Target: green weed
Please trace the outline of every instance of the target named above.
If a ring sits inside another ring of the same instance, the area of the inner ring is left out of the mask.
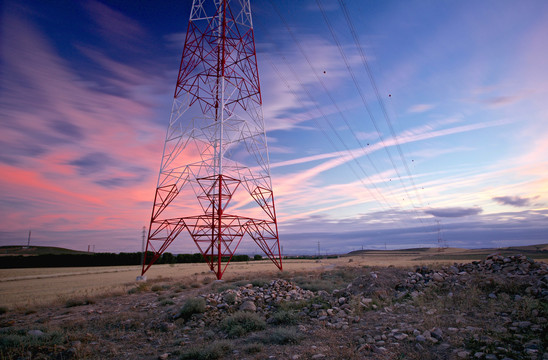
[[[9,328],[0,330],[0,353],[23,353],[41,348],[47,347],[48,348],[63,344],[66,339],[66,335],[58,331],[43,331],[43,333],[34,335],[29,334],[29,330],[21,329],[18,330]]]
[[[141,282],[137,284],[137,286],[129,290],[128,293],[131,294],[140,293],[148,291],[150,287],[148,286],[150,285],[145,282]]]
[[[225,340],[221,340],[208,344],[204,346],[200,345],[193,346],[192,348],[181,354],[180,359],[183,360],[213,360],[218,359],[224,356],[229,354],[232,350],[232,346],[230,342]]]
[[[206,303],[204,299],[200,297],[195,298],[191,298],[187,299],[176,318],[182,318],[187,321],[192,315],[201,313],[205,312],[206,307]]]
[[[292,311],[284,310],[279,310],[275,312],[274,312],[269,320],[269,322],[275,325],[293,325],[297,323],[298,321],[298,317],[296,313]]]
[[[285,345],[292,344],[294,345],[299,343],[303,340],[304,336],[303,334],[299,333],[297,329],[293,327],[279,327],[270,331],[261,333],[251,339],[256,340],[265,344],[270,344]]]
[[[70,307],[82,306],[85,305],[93,304],[96,302],[92,299],[86,298],[72,298],[74,299],[70,299],[66,300],[65,305],[65,307],[69,308]]]
[[[261,343],[254,342],[247,345],[243,348],[243,352],[249,354],[254,354],[262,352],[264,347],[263,346]]]
[[[240,337],[248,333],[259,330],[263,330],[266,326],[266,322],[258,315],[254,313],[245,312],[239,311],[228,317],[223,320],[220,325],[221,329],[227,333],[230,338],[235,338]]]

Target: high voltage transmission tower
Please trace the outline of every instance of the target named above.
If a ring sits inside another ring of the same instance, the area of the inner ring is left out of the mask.
[[[438,251],[441,252],[445,250],[448,247],[447,244],[446,240],[442,238],[441,232],[441,228],[440,221],[438,220],[436,220],[437,225],[437,229],[438,239],[437,238],[438,244]]]
[[[281,271],[282,263],[263,116],[252,20],[249,0],[193,0],[180,69],[178,75],[153,206],[141,275],[145,273],[175,239],[186,230],[217,277],[221,278],[244,235],[249,235]],[[243,215],[231,214],[232,210],[247,213]]]

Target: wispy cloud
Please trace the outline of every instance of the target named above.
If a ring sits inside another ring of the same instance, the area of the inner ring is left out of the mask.
[[[138,69],[119,65],[102,54],[95,53],[101,68],[114,79],[130,78],[123,94],[117,95],[107,92],[97,85],[96,78],[82,78],[72,70],[70,64],[62,59],[39,31],[23,17],[17,14],[5,14],[2,19],[10,27],[1,40],[11,51],[1,53],[6,76],[0,88],[3,128],[0,134],[2,173],[8,174],[0,180],[3,196],[17,193],[18,207],[3,210],[5,214],[0,222],[3,228],[17,229],[31,226],[39,232],[44,230],[81,229],[139,226],[147,216],[149,206],[136,208],[137,203],[150,199],[156,170],[158,166],[165,126],[156,126],[153,121],[142,121],[154,115],[149,107],[143,105],[143,96],[134,89],[155,81]],[[35,204],[30,211],[19,211],[25,202]],[[101,9],[105,5],[89,2],[90,6]],[[127,211],[132,208],[133,215],[128,218]],[[27,56],[30,48],[34,56]],[[136,27],[130,28],[141,34]]]
[[[493,199],[494,201],[503,205],[509,205],[517,207],[524,207],[532,205],[533,200],[538,199],[538,196],[532,198],[528,198],[517,196],[500,196],[498,197],[494,197]]]
[[[476,215],[484,211],[480,208],[476,207],[472,208],[467,208],[456,207],[452,208],[448,208],[430,209],[424,210],[425,213],[432,215],[436,217],[447,217],[451,218],[456,217],[463,217],[467,216]]]
[[[93,0],[89,0],[84,3],[92,18],[96,23],[99,32],[105,41],[112,42],[118,46],[130,47],[134,50],[138,49],[137,44],[143,42],[144,38],[147,34],[139,23],[127,16],[98,1]]]
[[[410,113],[423,113],[428,111],[434,108],[434,105],[430,104],[417,104],[412,106],[408,109],[409,114]]]
[[[502,106],[511,104],[520,100],[520,96],[494,96],[496,97],[492,97],[481,100],[484,103],[493,106]]]

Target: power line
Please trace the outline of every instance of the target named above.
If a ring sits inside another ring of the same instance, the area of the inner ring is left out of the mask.
[[[369,116],[372,120],[375,126],[376,131],[380,139],[393,167],[401,181],[397,168],[389,152],[387,147],[384,143],[382,136],[374,118],[373,114],[369,106],[365,96],[354,72],[349,64],[348,59],[334,30],[324,10],[320,0],[315,0],[321,12],[325,22],[336,44],[347,69],[359,94],[363,104]],[[380,174],[380,172],[374,164],[368,154],[366,154],[371,164],[374,168],[376,172]],[[362,148],[365,148],[361,142],[352,129],[351,131],[355,138]],[[410,198],[405,187],[404,187],[407,197]],[[388,185],[385,178],[384,183]],[[388,187],[392,195],[391,188]],[[351,128],[347,121],[346,123]]]
[[[289,63],[283,55],[282,58],[288,68],[291,72],[294,79],[298,82],[300,86],[311,101],[320,115],[329,125],[332,131],[343,145],[354,161],[364,174],[371,184],[376,190],[388,207],[392,208],[382,194],[371,180],[359,162],[358,162],[353,153],[344,142],[342,138],[333,125],[321,109],[308,90],[302,83],[294,69]],[[273,61],[269,58],[271,64],[278,76],[295,97],[298,98],[298,94],[293,90],[286,79]],[[356,177],[362,184],[373,198],[382,206],[383,204],[365,183],[362,177],[357,174],[354,168],[349,165],[349,167]],[[315,117],[314,120],[323,134],[328,140],[333,148],[337,151],[337,147],[327,132],[320,125]]]
[[[273,1],[270,1],[272,6],[283,23],[292,39],[305,59],[316,79],[320,84],[322,88],[329,98],[342,119],[350,130],[356,140],[360,145],[363,152],[368,154],[368,152],[360,141],[353,129],[330,92],[327,88],[323,80],[319,77],[317,72],[312,64],[312,62],[304,50],[283,16]],[[305,87],[301,85],[309,97],[316,106],[333,132],[347,151],[352,155],[354,161],[373,185],[377,191],[383,198],[388,206],[393,210],[395,209],[386,200],[378,188],[372,183],[367,174],[361,165],[357,160],[328,118],[321,111],[316,102],[313,101],[313,98]],[[386,150],[392,164],[401,181],[407,196],[411,201],[415,212],[415,207],[400,176],[396,166],[380,134],[380,131],[377,126],[377,132]],[[288,67],[292,70],[294,78],[298,79],[297,74],[293,71],[291,66],[288,63]],[[418,218],[422,223],[422,218],[417,214]],[[374,166],[378,173],[379,173],[378,169]]]
[[[405,168],[407,174],[411,182],[418,200],[423,207],[424,205],[422,199],[418,191],[412,175],[410,171],[406,160],[392,125],[390,117],[387,111],[373,76],[366,57],[360,42],[356,31],[347,8],[343,0],[339,0],[344,15],[347,23],[349,26],[353,39],[358,50],[363,64],[375,93],[383,114],[395,143],[402,162]],[[382,136],[379,131],[380,140],[384,143]],[[396,171],[399,178],[401,181],[401,176],[397,170]],[[377,128],[373,117],[371,118],[376,128]],[[391,156],[390,156],[392,162]]]
[[[318,74],[309,58],[283,16],[273,1],[271,0],[270,2],[277,14],[284,24],[289,34],[308,64],[317,80],[320,84],[341,117],[360,145],[362,150],[365,154],[369,153],[361,143],[335,100],[323,81],[318,75]],[[366,177],[377,192],[384,200],[388,207],[393,208],[388,202],[377,187],[371,180],[363,167],[356,158],[353,152],[348,147],[329,119],[323,113],[306,88],[301,84],[302,87],[321,114],[324,119],[343,146]],[[287,65],[292,71],[294,78],[298,79],[297,74],[289,64]],[[377,201],[379,200],[374,196]]]

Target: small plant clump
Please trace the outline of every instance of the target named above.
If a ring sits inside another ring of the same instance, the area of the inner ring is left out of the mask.
[[[151,291],[152,291],[156,292],[161,291],[165,289],[161,286],[163,285],[156,284],[151,287]]]
[[[160,301],[160,305],[165,306],[169,305],[173,305],[174,303],[174,301],[170,299],[164,299]]]
[[[145,292],[149,290],[149,286],[148,284],[144,282],[140,282],[133,288],[128,291],[129,294],[132,294]]]
[[[181,318],[185,320],[190,319],[192,315],[201,313],[205,312],[206,308],[206,303],[204,299],[200,297],[192,298],[187,299],[181,310],[175,318]]]
[[[75,299],[70,299],[66,300],[65,305],[65,307],[69,308],[72,307],[87,305],[94,304],[95,302],[94,300],[87,298],[73,298]]]
[[[225,340],[216,341],[206,345],[194,346],[188,350],[182,353],[180,357],[181,360],[212,360],[219,359],[224,356],[228,354],[232,351],[232,346],[230,342]]]
[[[294,345],[298,344],[303,340],[304,336],[294,327],[277,327],[270,331],[259,334],[253,339],[258,341],[264,344],[289,345],[290,344]]]
[[[23,329],[8,329],[10,328],[0,330],[0,352],[3,360],[4,350],[10,349],[8,348],[20,350],[20,355],[45,347],[52,347],[62,345],[65,341],[66,337],[63,333],[56,331],[27,330]]]
[[[230,338],[235,338],[240,337],[248,333],[255,331],[262,330],[266,328],[266,323],[260,316],[255,313],[245,312],[240,311],[231,315],[224,319],[221,323],[221,329],[227,333]]]
[[[237,297],[235,293],[229,292],[223,296],[224,301],[228,304],[231,305],[235,304],[236,300]]]
[[[252,285],[258,287],[263,287],[268,285],[269,282],[270,281],[262,278],[256,278],[258,279],[253,279],[251,282]]]
[[[263,344],[255,342],[252,342],[244,347],[243,352],[249,354],[254,354],[262,352],[264,348]]]
[[[275,325],[292,325],[297,324],[298,320],[298,317],[296,313],[292,311],[286,310],[279,310],[275,312],[274,312],[270,318],[269,318],[268,322]]]

